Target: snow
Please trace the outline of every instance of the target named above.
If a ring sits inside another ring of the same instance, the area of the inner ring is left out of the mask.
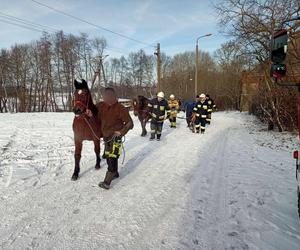
[[[102,160],[102,170],[94,170],[95,159],[92,142],[85,142],[82,155],[80,179],[74,183],[70,180],[74,166],[73,153],[74,149],[71,128],[73,113],[57,113],[1,114],[0,119],[0,236],[0,249],[256,249],[300,249],[300,221],[297,215],[295,164],[291,154],[297,143],[296,135],[285,133],[267,132],[254,117],[236,112],[218,112],[213,115],[213,122],[204,135],[192,134],[186,127],[184,119],[178,119],[178,129],[172,129],[165,123],[162,141],[149,142],[148,138],[140,137],[141,129],[135,117],[135,128],[127,134],[125,143],[126,155],[124,165],[120,165],[120,179],[114,181],[110,190],[102,190],[96,185],[104,178],[107,164]]]

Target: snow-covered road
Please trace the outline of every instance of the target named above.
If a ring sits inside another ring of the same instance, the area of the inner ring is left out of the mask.
[[[97,187],[98,182],[103,179],[107,165],[102,160],[102,170],[94,170],[95,158],[91,141],[85,143],[82,155],[80,179],[73,183],[70,179],[73,169],[72,113],[0,114],[0,249],[165,249],[300,249],[300,222],[297,215],[295,169],[291,153],[297,141],[295,136],[266,131],[253,117],[235,112],[220,112],[214,114],[213,123],[204,135],[195,135],[188,131],[183,120],[179,120],[179,126],[175,131],[165,126],[162,142],[150,141],[139,136],[141,130],[136,120],[134,130],[130,131],[125,141],[126,157],[124,165],[120,165],[120,179],[116,180],[108,192]]]

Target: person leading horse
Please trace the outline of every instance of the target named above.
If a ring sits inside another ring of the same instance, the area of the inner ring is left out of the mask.
[[[106,159],[108,167],[105,177],[103,181],[99,183],[99,187],[109,190],[112,180],[119,177],[118,168],[118,159],[121,153],[122,147],[122,137],[126,135],[129,130],[133,128],[133,122],[129,114],[128,109],[118,102],[116,93],[113,88],[105,88],[103,95],[103,99],[104,101],[97,104],[97,108],[98,116],[101,117],[101,128],[104,140],[105,145],[104,156]],[[86,113],[89,117],[93,116],[93,111],[87,108]]]

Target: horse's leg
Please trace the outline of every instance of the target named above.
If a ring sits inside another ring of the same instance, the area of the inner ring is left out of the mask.
[[[139,113],[138,118],[139,119],[142,129],[142,131],[141,136],[144,136],[143,123],[143,119],[141,115]]]
[[[74,172],[71,179],[75,181],[76,180],[77,180],[79,175],[80,169],[80,163],[82,147],[82,141],[75,141],[75,152],[74,156],[75,160],[75,165]]]
[[[95,169],[100,169],[100,164],[101,160],[100,155],[100,141],[98,140],[94,140],[94,151],[96,155],[96,162]]]
[[[144,120],[140,119],[141,127],[142,127],[142,131],[141,136],[144,136],[144,126],[143,121]]]
[[[146,136],[147,134],[146,125],[147,123],[145,119],[143,119],[142,122],[143,136]]]
[[[145,136],[147,133],[147,132],[145,128],[145,124],[144,120],[143,115],[138,114],[140,115],[138,117],[141,124],[142,130],[141,136]]]

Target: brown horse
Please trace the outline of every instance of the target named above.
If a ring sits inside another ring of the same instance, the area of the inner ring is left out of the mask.
[[[75,165],[74,172],[72,176],[72,180],[77,180],[79,176],[80,168],[80,163],[82,147],[82,144],[84,140],[94,141],[94,151],[96,155],[96,162],[95,169],[100,169],[100,160],[101,162],[100,153],[100,138],[102,137],[101,126],[101,120],[98,116],[97,108],[94,104],[86,81],[84,80],[81,82],[74,80],[75,89],[74,98],[74,102],[73,111],[75,115],[73,122],[73,127],[75,147],[75,155],[74,153],[75,161]],[[85,113],[88,108],[92,111],[93,115],[92,117],[88,117]]]
[[[138,98],[134,98],[132,101],[133,111],[134,109],[134,115],[137,116],[141,124],[142,128],[142,132],[141,136],[146,136],[147,134],[146,125],[149,119],[150,119],[150,115],[148,107],[149,99],[146,98],[146,97],[139,95]]]

